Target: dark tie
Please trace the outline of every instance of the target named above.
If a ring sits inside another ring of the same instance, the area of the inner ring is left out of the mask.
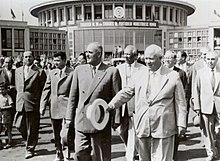
[[[60,79],[62,75],[62,70],[60,70]]]
[[[96,72],[96,66],[91,67],[93,68],[93,78],[95,76]]]
[[[213,91],[214,91],[215,85],[215,80],[214,69],[212,69],[211,72],[212,72],[211,77],[211,83]]]

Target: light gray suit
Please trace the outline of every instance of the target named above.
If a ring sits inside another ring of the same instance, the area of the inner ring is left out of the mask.
[[[135,107],[134,124],[137,135],[139,139],[150,137],[157,138],[168,138],[174,136],[177,132],[177,126],[186,127],[186,118],[187,112],[186,103],[183,86],[181,81],[177,72],[171,70],[163,66],[162,65],[160,72],[160,82],[153,82],[158,84],[158,91],[156,91],[148,97],[147,95],[149,76],[149,69],[144,69],[139,71],[132,76],[132,83],[127,87],[122,89],[113,99],[109,104],[114,106],[117,108],[129,100],[134,96],[135,98]],[[145,155],[146,151],[139,151],[140,158],[147,160]],[[171,149],[174,147],[167,147]]]

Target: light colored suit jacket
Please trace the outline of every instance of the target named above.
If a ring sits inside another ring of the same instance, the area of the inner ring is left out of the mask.
[[[127,76],[128,64],[126,63],[124,63],[119,65],[116,67],[120,70],[119,71],[122,81],[122,88],[126,87],[127,86],[129,82],[127,82]],[[126,106],[126,104],[125,103],[122,107],[122,116],[126,115],[125,114],[125,109],[127,106],[128,110],[128,114],[129,116],[133,116],[135,104],[135,101],[133,97]],[[131,73],[132,75],[136,73],[138,71],[144,68],[148,68],[142,64],[135,62],[134,63],[134,64],[132,68],[132,73]]]
[[[162,65],[160,73],[160,82],[155,82],[159,85],[159,90],[155,92],[147,98],[147,93],[146,95],[148,89],[147,85],[149,80],[149,70],[145,69],[141,70],[134,74],[132,78],[132,83],[127,87],[122,89],[113,99],[109,104],[114,106],[117,108],[134,96],[135,96],[135,108],[134,123],[138,138],[151,136],[155,138],[164,138],[169,137],[177,133],[177,126],[186,127],[186,120],[187,110],[186,103],[183,86],[178,73],[163,66]]]
[[[24,75],[24,66],[22,66],[16,69],[15,74],[15,84],[17,92],[16,101],[16,110],[20,112],[24,109],[27,112],[31,111],[35,112],[39,112],[40,100],[40,99],[42,92],[43,87],[46,80],[46,75],[43,69],[41,69],[38,67],[34,65],[33,65],[30,70],[27,78],[25,80]]]
[[[48,72],[47,80],[46,81],[41,98],[40,109],[40,111],[45,111],[47,104],[50,103],[50,115],[52,119],[61,119],[65,118],[66,111],[69,95],[70,88],[72,80],[72,76],[71,72],[74,70],[72,68],[66,67],[65,71],[62,74],[60,78],[59,74],[60,70],[59,69],[55,69]]]
[[[195,84],[194,102],[195,106],[195,110],[201,110],[202,113],[207,114],[213,114],[214,104],[217,112],[218,113],[220,113],[220,74],[219,70],[216,70],[215,75],[215,85],[214,92],[213,92],[210,78],[209,76],[211,71],[209,67],[204,67],[198,71]]]
[[[88,64],[77,66],[73,73],[73,78],[70,91],[70,96],[68,101],[68,105],[66,113],[66,119],[68,120],[75,121],[75,129],[82,132],[86,133],[90,133],[97,132],[97,131],[93,126],[86,116],[86,112],[88,107],[92,102],[98,98],[100,98],[104,100],[108,103],[115,95],[121,88],[121,80],[119,72],[117,68],[108,66],[106,64],[102,63],[101,63],[96,73],[94,78],[93,79],[91,66]],[[114,117],[116,118],[115,122],[120,123],[120,117],[119,112],[118,115]]]

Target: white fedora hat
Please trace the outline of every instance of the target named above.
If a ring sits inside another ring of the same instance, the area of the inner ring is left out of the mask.
[[[98,130],[100,130],[104,129],[109,120],[109,112],[105,110],[108,108],[108,104],[102,99],[96,99],[92,104],[88,106],[87,113],[86,112],[87,117],[90,121],[94,127],[95,128]]]

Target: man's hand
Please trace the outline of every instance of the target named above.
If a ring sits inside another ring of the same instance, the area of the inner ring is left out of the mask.
[[[66,128],[69,128],[70,126],[71,121],[69,120],[65,120],[65,124]]]
[[[186,128],[184,127],[178,126],[178,137],[180,137],[185,134],[186,130]]]
[[[115,107],[113,105],[109,104],[108,103],[108,108],[105,110],[107,111],[111,113],[111,112],[115,110]]]
[[[40,109],[40,113],[43,117],[45,113],[45,110]]]

